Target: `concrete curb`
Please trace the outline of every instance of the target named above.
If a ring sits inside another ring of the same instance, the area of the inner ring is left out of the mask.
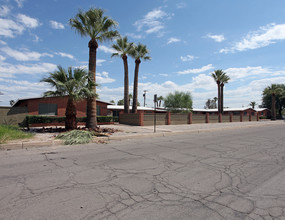
[[[60,140],[53,140],[51,141],[40,141],[26,142],[16,143],[0,144],[0,150],[10,150],[21,149],[25,149],[35,147],[48,147],[52,146],[63,145],[62,141]]]
[[[117,136],[101,137],[97,137],[93,138],[92,143],[98,143],[106,141],[119,140],[133,139],[137,139],[149,137],[158,137],[173,136],[179,134],[185,134],[196,133],[209,132],[216,131],[229,130],[246,128],[257,127],[271,126],[273,124],[262,124],[264,123],[256,124],[252,124],[244,125],[238,124],[239,122],[238,121],[236,125],[228,127],[220,127],[200,129],[196,129],[171,131],[166,131],[154,133],[138,133],[130,135],[126,135],[124,134]],[[49,141],[38,141],[26,142],[16,143],[0,144],[0,150],[6,150],[25,149],[35,147],[49,147],[61,145],[64,145],[62,141],[60,140],[53,140]]]

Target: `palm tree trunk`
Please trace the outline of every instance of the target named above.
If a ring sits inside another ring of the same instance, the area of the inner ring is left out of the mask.
[[[133,94],[133,98],[132,113],[137,113],[137,99],[138,83],[138,79],[139,65],[141,61],[139,60],[141,59],[138,59],[134,62],[136,63],[135,68],[134,79]]]
[[[275,95],[273,92],[272,97],[272,120],[276,120],[276,106]]]
[[[220,93],[221,97],[221,104],[220,102],[221,106],[221,109],[220,110],[223,115],[224,103],[223,105],[224,100],[224,96],[223,92],[224,84],[222,83],[220,88],[221,90],[221,95]]]
[[[128,68],[127,57],[125,54],[122,59],[123,59],[124,67],[124,113],[129,113],[129,85],[128,72]]]
[[[220,86],[220,82],[217,82],[218,92],[218,114],[221,113],[221,95]]]
[[[68,130],[72,130],[77,128],[76,115],[76,107],[73,99],[72,98],[68,98],[67,107],[66,106],[66,111],[65,115],[66,115],[65,125],[65,129]]]
[[[96,119],[97,113],[96,98],[95,96],[91,98],[88,98],[87,103],[87,114],[86,127],[89,128],[95,129],[97,126],[97,117]],[[88,46],[89,48],[89,71],[92,75],[92,79],[96,84],[96,56],[98,45],[97,41],[95,39],[91,39],[89,42]],[[96,86],[94,86],[93,89],[96,93]]]

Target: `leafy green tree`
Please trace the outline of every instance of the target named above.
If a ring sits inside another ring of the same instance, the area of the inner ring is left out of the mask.
[[[138,95],[138,80],[139,66],[141,62],[141,60],[151,60],[151,58],[149,55],[148,57],[149,51],[145,45],[139,43],[135,48],[132,53],[133,54],[129,54],[135,59],[135,66],[134,79],[133,94],[133,98],[132,113],[137,113]]]
[[[118,101],[117,104],[118,105],[124,105],[124,99],[122,99]]]
[[[114,39],[115,37],[119,36],[118,32],[112,28],[117,27],[117,22],[113,20],[107,16],[104,16],[104,10],[95,8],[91,8],[86,12],[79,10],[78,14],[73,18],[69,22],[72,28],[82,36],[87,36],[91,38],[88,44],[89,50],[89,73],[90,71],[93,77],[89,80],[93,83],[90,83],[93,87],[94,92],[96,93],[96,89],[95,85],[96,81],[96,58],[98,45],[98,41],[102,42]],[[86,127],[95,129],[97,127],[96,108],[96,97],[92,97],[87,99],[87,114]]]
[[[185,92],[187,93],[175,91],[174,93],[169,93],[164,99],[164,105],[167,110],[173,112],[187,112],[191,111],[193,102],[192,100],[192,96],[190,92]]]
[[[109,102],[114,105],[116,103],[114,102],[116,101],[112,100]]]
[[[204,107],[206,109],[216,109],[217,107],[216,102],[217,98],[215,96],[214,99],[207,99],[207,100]]]
[[[14,100],[10,100],[10,104],[12,107],[15,103],[15,101]]]
[[[272,120],[276,120],[276,109],[278,110],[279,116],[277,117],[282,118],[282,111],[285,107],[285,84],[270,84],[272,85],[267,87],[263,90],[262,105],[262,106],[266,108],[271,109],[271,118]]]
[[[66,115],[65,128],[68,130],[77,128],[76,115],[76,104],[75,106],[76,101],[80,100],[84,98],[95,97],[96,95],[94,90],[92,89],[95,85],[90,82],[90,74],[88,74],[86,70],[78,68],[73,70],[70,66],[67,71],[59,65],[57,70],[52,73],[50,73],[48,77],[44,77],[41,81],[47,83],[56,90],[54,91],[48,91],[44,93],[44,97],[51,96],[68,96],[68,100],[65,115]]]
[[[128,38],[126,37],[123,38],[121,37],[117,39],[116,44],[113,44],[112,47],[113,49],[117,51],[117,52],[112,54],[112,57],[116,56],[120,56],[122,58],[124,66],[124,111],[125,113],[129,113],[129,104],[130,106],[129,97],[129,87],[128,68],[128,63],[127,59],[129,54],[133,53],[134,47],[133,43],[128,42]]]

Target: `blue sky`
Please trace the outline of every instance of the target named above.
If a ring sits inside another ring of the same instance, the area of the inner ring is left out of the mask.
[[[151,61],[142,62],[140,66],[139,79],[139,103],[143,103],[143,90],[147,90],[147,106],[151,107],[154,94],[165,96],[170,92],[178,91],[191,92],[193,97],[193,108],[203,108],[207,99],[217,96],[217,87],[210,75],[215,69],[222,69],[232,78],[225,87],[225,95],[224,102],[226,107],[246,107],[252,100],[261,105],[261,95],[264,88],[272,83],[285,83],[285,62],[284,58],[285,48],[285,0],[279,0],[187,0],[147,0],[143,1],[123,0],[94,1],[56,0],[43,1],[33,0],[0,0],[0,93],[0,105],[8,107],[9,101],[30,97],[38,97],[51,88],[47,85],[39,82],[42,77],[55,70],[58,64],[66,68],[70,66],[79,67],[87,67],[88,61],[88,37],[83,38],[70,28],[68,23],[69,19],[75,16],[79,9],[87,10],[91,7],[97,7],[105,9],[105,15],[109,16],[119,23],[118,30],[122,36],[128,36],[129,41],[136,43],[140,42],[146,45],[150,51]],[[97,90],[101,101],[119,100],[123,98],[123,61],[119,58],[111,58],[112,51],[110,47],[112,42],[100,43],[97,55],[97,81],[100,85]],[[128,58],[129,64],[130,93],[132,90],[134,71],[134,59]]]

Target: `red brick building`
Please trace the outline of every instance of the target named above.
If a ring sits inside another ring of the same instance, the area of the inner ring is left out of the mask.
[[[63,97],[49,97],[43,98],[45,97],[34,98],[20,99],[12,106],[15,107],[26,107],[29,115],[42,115],[59,116],[57,117],[65,116],[65,112],[67,104],[68,99],[67,95]],[[110,103],[105,102],[98,100],[97,101],[97,115],[100,116],[106,116],[111,114],[111,112],[107,109],[107,105],[110,105]],[[76,103],[77,109],[77,117],[84,117],[86,116],[87,104],[87,100],[85,99]]]

